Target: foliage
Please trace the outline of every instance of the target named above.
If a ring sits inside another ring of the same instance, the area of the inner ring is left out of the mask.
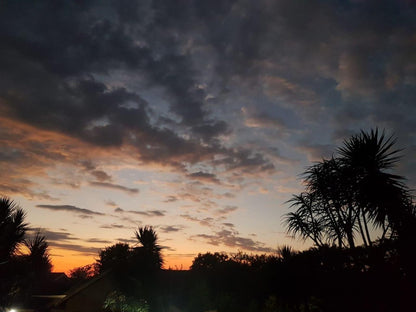
[[[48,249],[49,247],[45,237],[38,231],[33,238],[24,240],[24,245],[29,249],[29,254],[25,256],[26,260],[30,265],[32,270],[38,273],[38,274],[42,274],[51,272],[52,265]]]
[[[203,254],[199,253],[197,257],[194,259],[192,264],[190,268],[192,270],[200,270],[209,271],[217,269],[222,266],[229,261],[229,258],[227,254],[215,252],[215,253],[206,252],[208,253]]]
[[[102,273],[110,269],[121,270],[127,268],[132,255],[130,246],[125,243],[118,243],[111,246],[107,247],[99,252],[99,259],[97,260],[97,264],[99,272]]]
[[[156,233],[150,225],[143,227],[139,227],[135,233],[140,246],[132,247],[128,244],[120,243],[107,247],[100,251],[97,266],[99,274],[110,271],[113,284],[118,293],[127,298],[144,298],[148,301],[154,304],[153,296],[156,292],[157,277],[163,263],[161,252],[161,248],[158,244],[158,238]]]
[[[149,312],[149,305],[143,300],[137,300],[130,298],[128,298],[123,294],[117,291],[112,291],[107,297],[103,305],[104,311],[117,312]]]
[[[91,264],[83,266],[72,269],[69,273],[69,276],[72,280],[77,281],[85,281],[93,277],[97,274],[98,274],[96,265],[92,264]]]
[[[21,303],[26,300],[30,300],[32,294],[40,288],[47,280],[51,271],[52,267],[50,256],[48,250],[48,244],[45,237],[38,231],[33,238],[26,237],[28,226],[24,219],[26,214],[23,209],[16,205],[13,201],[6,197],[1,197],[0,200],[0,309],[7,307],[16,297]],[[26,246],[26,251],[21,247]]]
[[[27,225],[24,221],[25,217],[25,211],[21,208],[10,199],[6,197],[0,197],[0,265],[9,260],[21,243],[22,244],[24,241],[24,237],[27,229]]]
[[[138,227],[138,231],[135,231],[135,235],[138,241],[141,245],[141,247],[135,248],[134,251],[138,259],[142,260],[142,265],[146,266],[149,269],[160,269],[163,264],[163,260],[161,254],[161,247],[157,244],[158,239],[157,235],[152,226],[146,226],[142,227]]]
[[[371,230],[379,229],[380,234],[379,238],[393,237],[402,233],[403,225],[408,220],[415,220],[416,216],[412,210],[412,201],[410,192],[402,182],[403,178],[389,172],[399,159],[399,150],[393,148],[396,140],[392,137],[385,137],[384,133],[374,130],[369,133],[363,131],[344,142],[343,146],[338,149],[338,156],[326,159],[308,168],[304,174],[305,178],[306,190],[295,196],[289,201],[296,210],[285,215],[288,232],[303,239],[311,239],[316,246],[320,246],[336,244],[340,247],[347,247],[354,248],[357,237],[360,237],[365,246],[371,246],[374,240],[370,235]]]

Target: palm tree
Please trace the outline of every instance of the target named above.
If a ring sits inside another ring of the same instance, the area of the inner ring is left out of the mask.
[[[344,141],[343,146],[338,149],[339,156],[324,160],[308,168],[305,173],[306,191],[298,195],[294,195],[290,201],[292,208],[296,206],[297,210],[286,215],[286,221],[288,232],[299,236],[304,239],[311,238],[318,247],[326,243],[333,244],[338,243],[339,247],[348,246],[354,249],[356,236],[360,235],[365,246],[372,245],[369,226],[373,228],[382,228],[382,240],[389,232],[392,237],[408,237],[405,241],[410,241],[411,235],[415,236],[416,218],[410,192],[403,182],[403,177],[388,172],[399,160],[398,154],[400,150],[394,149],[395,139],[391,136],[386,138],[384,133],[379,134],[378,130],[373,130],[369,133],[363,132]]]
[[[316,210],[314,206],[314,199],[313,194],[305,192],[298,195],[294,195],[292,199],[288,202],[291,202],[291,207],[297,207],[297,211],[286,214],[286,221],[288,232],[295,236],[299,235],[303,239],[305,240],[309,238],[316,244],[314,245],[320,246],[324,244],[322,240],[323,233],[322,220]]]
[[[331,159],[325,160],[310,167],[306,172],[305,182],[306,182],[308,194],[311,194],[314,199],[314,213],[320,216],[322,227],[325,232],[327,243],[333,244],[337,243],[340,248],[348,244],[352,248],[355,246],[354,241],[354,226],[356,215],[351,201],[349,181],[345,179],[344,171],[341,162],[336,158],[332,157]]]
[[[14,254],[17,249],[24,241],[24,236],[27,229],[27,225],[24,221],[25,217],[25,211],[7,197],[1,197],[0,200],[0,265],[4,264],[9,261],[10,257]]]
[[[41,235],[39,230],[34,237],[30,239],[25,240],[24,245],[29,249],[29,253],[26,257],[31,267],[31,270],[36,274],[48,273],[52,270],[52,265],[48,249],[49,245],[46,240],[45,236]]]
[[[384,131],[380,134],[377,128],[369,133],[363,131],[359,134],[353,136],[344,142],[344,145],[338,149],[340,156],[340,160],[345,168],[354,192],[354,199],[356,203],[360,208],[360,215],[364,222],[367,239],[371,245],[371,241],[366,220],[368,217],[377,227],[382,227],[384,235],[390,227],[392,234],[396,234],[401,229],[404,215],[407,219],[411,214],[411,204],[412,202],[410,192],[402,181],[405,178],[386,172],[394,167],[400,158],[399,154],[402,150],[393,148],[397,140],[392,136],[386,137]]]
[[[158,237],[152,226],[146,226],[142,227],[139,227],[135,234],[138,241],[142,246],[135,250],[141,255],[146,258],[147,265],[149,265],[153,268],[160,269],[163,264],[163,260],[161,254],[161,246],[157,244]]]

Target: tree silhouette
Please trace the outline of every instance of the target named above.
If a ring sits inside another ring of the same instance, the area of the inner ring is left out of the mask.
[[[354,199],[359,207],[359,216],[361,215],[363,219],[370,218],[373,223],[383,229],[383,238],[389,229],[392,235],[397,235],[403,225],[403,218],[412,218],[412,201],[410,193],[408,189],[403,182],[403,177],[386,172],[394,167],[400,158],[399,154],[401,150],[393,148],[397,139],[392,136],[386,137],[384,133],[379,134],[377,129],[367,133],[361,130],[361,133],[352,137],[344,142],[344,146],[339,149],[340,158],[354,188]],[[366,234],[369,244],[371,245],[368,228],[365,228]]]
[[[153,228],[154,227],[148,226],[143,226],[145,227],[140,227],[135,231],[135,235],[138,241],[142,245],[134,249],[139,259],[140,260],[144,260],[144,265],[150,269],[160,269],[163,264],[163,260],[161,254],[161,249],[162,249],[158,243],[158,237],[156,233]]]
[[[51,269],[52,269],[52,265],[50,257],[48,250],[49,246],[47,242],[45,237],[38,231],[35,236],[30,239],[26,239],[23,244],[28,248],[29,254],[25,257],[27,261],[32,268],[30,269],[38,274],[50,273]]]
[[[24,236],[27,229],[27,225],[24,221],[25,217],[25,211],[7,197],[1,197],[0,200],[0,266],[6,263],[14,253],[21,243],[22,244],[24,241]]]
[[[131,250],[129,245],[124,243],[118,243],[111,246],[107,247],[99,252],[99,259],[97,259],[97,265],[99,273],[103,273],[109,269],[113,269],[117,271],[125,271],[129,266],[129,262],[131,258]]]
[[[399,236],[409,236],[409,231],[416,222],[410,192],[403,182],[403,177],[389,173],[399,159],[398,153],[401,151],[393,148],[396,140],[391,136],[386,138],[384,132],[380,134],[377,130],[373,130],[369,133],[363,131],[344,141],[343,146],[338,149],[338,155],[329,159],[325,159],[307,169],[304,174],[306,187],[305,192],[293,196],[290,202],[295,211],[287,214],[285,220],[288,232],[304,239],[310,239],[318,246],[337,244],[340,247],[347,247],[354,248],[356,237],[361,237],[363,244],[371,246],[373,241],[370,235],[370,229],[382,228],[380,238]]]

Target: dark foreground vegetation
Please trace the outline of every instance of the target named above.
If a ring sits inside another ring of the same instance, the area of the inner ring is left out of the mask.
[[[273,255],[251,255],[240,252],[234,254],[212,253],[198,254],[189,271],[161,270],[163,261],[156,233],[152,227],[141,227],[135,233],[138,243],[137,248],[121,243],[102,249],[95,264],[72,270],[68,287],[73,286],[65,298],[53,304],[37,306],[38,311],[109,311],[113,312],[168,311],[259,311],[263,312],[288,311],[415,311],[416,277],[416,213],[413,198],[402,177],[393,174],[394,165],[399,161],[399,151],[394,149],[394,139],[376,131],[363,132],[348,139],[331,159],[325,159],[307,169],[304,174],[305,190],[290,200],[291,210],[285,217],[288,232],[299,238],[312,241],[315,246],[305,251],[298,252],[284,245]],[[14,303],[30,303],[36,293],[47,288],[51,268],[45,238],[39,233],[31,240],[25,239],[26,226],[23,211],[6,198],[0,200],[0,307],[5,308]],[[82,305],[71,304],[81,292],[89,292],[90,296],[84,296]],[[26,246],[26,253],[20,254],[16,252],[22,243]],[[91,293],[98,299],[90,302]]]

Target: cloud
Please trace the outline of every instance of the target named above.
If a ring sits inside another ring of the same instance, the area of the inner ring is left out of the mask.
[[[236,226],[232,223],[222,223],[223,225],[230,228],[234,228]]]
[[[219,179],[217,178],[215,174],[199,171],[189,174],[188,173],[188,177],[198,180],[206,182],[214,183],[216,184],[220,183]]]
[[[125,212],[149,217],[161,217],[165,216],[166,211],[164,210],[154,210],[138,211],[130,210]]]
[[[126,226],[124,225],[118,224],[112,223],[114,224],[109,224],[101,225],[100,228],[109,229],[119,229],[126,228]]]
[[[92,178],[91,186],[137,194],[140,190],[116,184],[111,174],[125,165],[146,170],[151,165],[175,170],[184,185],[189,181],[198,182],[193,189],[185,187],[168,197],[158,197],[167,202],[191,201],[196,210],[214,212],[223,209],[214,200],[231,199],[249,183],[270,184],[281,184],[271,189],[282,190],[281,180],[273,179],[280,174],[293,175],[294,166],[304,166],[304,157],[296,163],[294,159],[305,154],[312,161],[331,154],[340,134],[355,132],[360,128],[379,126],[397,132],[401,146],[411,147],[400,169],[415,184],[414,168],[416,75],[414,57],[416,50],[414,35],[416,10],[410,1],[268,1],[131,1],[127,3],[87,1],[68,1],[58,6],[30,0],[21,5],[14,1],[5,1],[0,12],[0,66],[4,74],[0,76],[0,166],[7,169],[7,175],[0,176],[0,192],[12,196],[23,196],[29,199],[57,200],[63,188],[70,186],[75,194]],[[207,225],[219,221],[184,215],[191,221]],[[201,189],[206,182],[216,184],[214,190]],[[137,212],[143,216],[159,215],[150,211]],[[68,210],[86,217],[95,216],[73,210]],[[126,225],[135,222],[126,218]]]
[[[79,238],[75,237],[69,232],[65,230],[59,231],[54,231],[47,229],[41,229],[31,228],[29,229],[30,235],[34,235],[38,232],[45,236],[48,241],[56,241],[79,240]]]
[[[219,154],[237,156],[234,149],[225,148],[220,141],[221,137],[231,134],[232,130],[228,123],[211,113],[207,100],[211,97],[201,75],[204,71],[192,56],[183,51],[184,44],[191,41],[193,34],[186,31],[184,38],[175,37],[165,30],[166,24],[151,20],[153,8],[139,5],[133,9],[133,15],[140,14],[140,18],[125,20],[125,14],[116,4],[106,4],[108,11],[115,14],[107,14],[92,2],[87,1],[81,10],[77,5],[58,8],[51,13],[51,8],[33,5],[18,9],[13,5],[6,5],[1,12],[1,24],[10,25],[0,33],[5,37],[3,65],[7,65],[9,73],[7,79],[1,80],[0,95],[2,106],[7,113],[8,118],[41,129],[65,135],[101,148],[128,146],[135,149],[138,159],[147,162],[158,162],[180,168],[184,162],[195,163],[212,160]],[[87,161],[82,166],[97,179],[95,186],[112,187],[110,175]],[[134,88],[125,82],[117,83],[109,82],[106,74],[121,72],[125,78],[135,74],[142,83],[140,88]],[[161,110],[158,99],[150,103],[140,95],[143,86],[160,90],[156,96],[166,99],[168,111]],[[171,21],[169,6],[165,3],[156,11]],[[44,26],[32,24],[34,14],[45,22]],[[189,29],[174,22],[171,26],[180,27],[172,33]],[[184,16],[185,24],[191,23],[192,17]],[[19,150],[5,157],[19,157]],[[20,16],[21,22],[16,23],[16,15]],[[65,152],[59,155],[65,161]],[[65,29],[66,41],[61,34]],[[55,30],[46,32],[43,27]],[[104,15],[96,14],[98,8]],[[146,23],[141,16],[148,16]],[[117,189],[130,191],[113,185]],[[264,158],[264,166],[269,161]]]
[[[113,207],[117,207],[117,205],[114,201],[110,200],[108,200],[104,203],[106,203],[106,205]]]
[[[112,242],[108,240],[105,240],[97,238],[89,238],[91,239],[86,239],[85,242],[92,243],[96,243],[109,244]]]
[[[227,192],[221,195],[225,198],[235,198],[235,195],[229,192]]]
[[[216,210],[215,213],[219,215],[227,215],[237,210],[239,208],[236,206],[226,206],[225,208]]]
[[[91,247],[80,244],[76,244],[75,242],[79,241],[79,242],[83,241],[95,243],[104,243],[104,241],[96,239],[82,240],[80,238],[73,236],[73,234],[65,230],[56,231],[48,229],[41,229],[29,228],[29,236],[34,236],[39,230],[41,234],[45,236],[49,246],[54,249],[54,247],[62,249],[74,251],[82,253],[86,255],[97,255],[99,248],[97,247]],[[56,250],[54,250],[54,256],[59,256]]]
[[[261,113],[250,115],[246,113],[246,109],[242,109],[244,116],[245,114],[245,124],[247,127],[254,128],[270,128],[283,129],[286,127],[284,122],[278,117],[273,117],[265,113]]]
[[[48,210],[57,211],[65,211],[74,213],[79,214],[82,216],[87,216],[98,215],[102,216],[106,214],[103,213],[94,211],[88,209],[80,208],[75,206],[69,205],[46,205],[42,204],[40,205],[36,205],[37,208],[48,209]]]
[[[210,217],[207,217],[200,219],[196,217],[191,216],[187,214],[182,214],[181,217],[188,221],[195,222],[199,223],[201,226],[206,226],[210,227],[214,225],[214,218]]]
[[[106,182],[102,182],[92,181],[94,182],[90,182],[90,185],[98,187],[108,188],[111,189],[120,190],[126,192],[130,194],[135,194],[139,193],[139,189],[135,188],[130,188],[120,185],[110,183]]]
[[[56,247],[62,249],[74,251],[82,253],[86,255],[97,255],[100,249],[101,248],[95,247],[91,247],[82,245],[66,243],[54,242],[55,241],[48,242],[51,247]]]
[[[91,173],[97,180],[102,181],[111,181],[112,179],[110,175],[109,175],[105,172],[101,170],[93,170],[95,171],[91,171]]]
[[[310,144],[306,143],[300,146],[299,145],[299,150],[303,153],[307,153],[309,161],[320,161],[325,158],[326,159],[330,158],[336,151],[336,147],[330,144]]]
[[[166,202],[175,202],[179,199],[175,196],[171,195],[168,195],[166,200],[163,201]]]
[[[166,233],[177,232],[181,231],[184,227],[180,225],[176,225],[178,226],[161,226],[160,229],[163,233]]]
[[[221,230],[223,231],[216,232],[215,235],[201,234],[196,235],[191,237],[191,239],[202,239],[211,245],[216,246],[223,245],[237,249],[240,249],[255,252],[271,252],[275,251],[271,248],[266,246],[262,243],[251,239],[238,236],[238,232],[231,231],[227,230]]]

